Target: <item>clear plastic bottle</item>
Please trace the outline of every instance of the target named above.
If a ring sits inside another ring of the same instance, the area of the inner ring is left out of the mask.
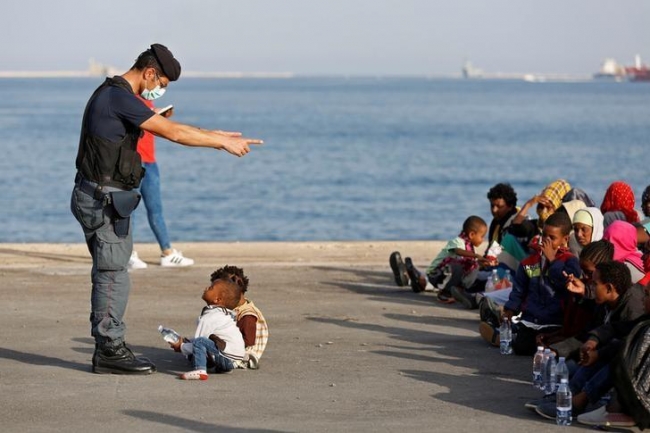
[[[492,281],[492,284],[495,289],[499,286],[500,280],[497,269],[493,269],[490,277]]]
[[[163,337],[163,339],[169,343],[176,343],[180,340],[180,336],[177,332],[170,328],[166,328],[161,325],[159,325],[158,330],[161,334]]]
[[[569,380],[569,371],[565,361],[565,357],[559,357],[559,360],[556,367],[556,380],[558,384],[562,382],[560,381],[563,379]]]
[[[565,426],[571,425],[572,411],[572,394],[569,387],[567,379],[563,378],[560,383],[556,395],[556,425]]]
[[[512,333],[510,321],[506,319],[503,319],[499,330],[500,336],[500,353],[505,355],[509,355],[513,353],[512,346]]]
[[[548,382],[548,372],[546,367],[551,353],[550,348],[545,348],[543,354],[541,365],[541,382],[539,386],[539,389],[544,392],[546,391],[546,386]]]
[[[492,277],[492,275],[491,275],[487,278],[485,286],[485,292],[487,293],[492,292],[495,290],[495,286]],[[493,272],[496,272],[496,270],[493,270]]]
[[[503,284],[503,288],[510,288],[513,286],[511,273],[509,269],[505,269],[505,274],[503,279],[504,283]]]
[[[542,383],[542,365],[544,354],[544,346],[538,346],[537,351],[533,359],[533,387],[540,390]]]
[[[555,393],[557,388],[556,375],[556,366],[555,353],[551,352],[549,356],[548,360],[546,364],[546,378],[547,380],[545,384],[546,386],[545,390],[546,394],[551,394]]]

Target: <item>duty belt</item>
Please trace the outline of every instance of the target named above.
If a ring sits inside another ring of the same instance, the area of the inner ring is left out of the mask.
[[[104,192],[104,187],[93,182],[91,182],[82,177],[78,172],[75,178],[75,183],[78,188],[83,192],[91,196],[96,200],[101,201],[105,201],[105,205],[110,203],[110,196],[108,192]]]

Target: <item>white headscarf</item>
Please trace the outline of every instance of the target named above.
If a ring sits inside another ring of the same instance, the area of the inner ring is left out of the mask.
[[[572,221],[574,223],[581,223],[592,227],[592,234],[590,242],[594,242],[603,238],[604,228],[604,218],[602,212],[597,207],[587,207],[582,209],[577,210],[574,215]],[[575,254],[579,255],[583,247],[579,244],[575,238],[575,234],[572,234],[569,243],[571,251]]]

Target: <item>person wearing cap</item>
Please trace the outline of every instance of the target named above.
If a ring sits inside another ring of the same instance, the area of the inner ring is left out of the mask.
[[[262,144],[261,140],[242,137],[241,133],[203,129],[172,121],[154,112],[140,101],[136,95],[148,100],[153,100],[163,95],[169,83],[180,79],[181,65],[168,48],[160,44],[153,44],[150,48],[141,53],[131,68],[120,76],[108,77],[91,95],[84,112],[76,161],[77,172],[71,199],[71,211],[81,226],[93,262],[91,274],[91,333],[96,343],[92,361],[92,371],[96,373],[149,374],[157,371],[155,366],[149,359],[136,357],[125,343],[125,325],[123,319],[130,290],[130,282],[127,266],[133,247],[129,216],[139,203],[140,195],[137,191],[145,172],[136,149],[138,139],[143,130],[183,145],[224,150],[240,158],[249,153],[251,144]]]

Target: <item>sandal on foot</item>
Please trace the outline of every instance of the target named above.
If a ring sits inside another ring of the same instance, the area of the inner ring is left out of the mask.
[[[437,299],[440,303],[447,304],[452,304],[456,302],[456,301],[453,297],[448,291],[444,290],[441,290],[437,295]]]

